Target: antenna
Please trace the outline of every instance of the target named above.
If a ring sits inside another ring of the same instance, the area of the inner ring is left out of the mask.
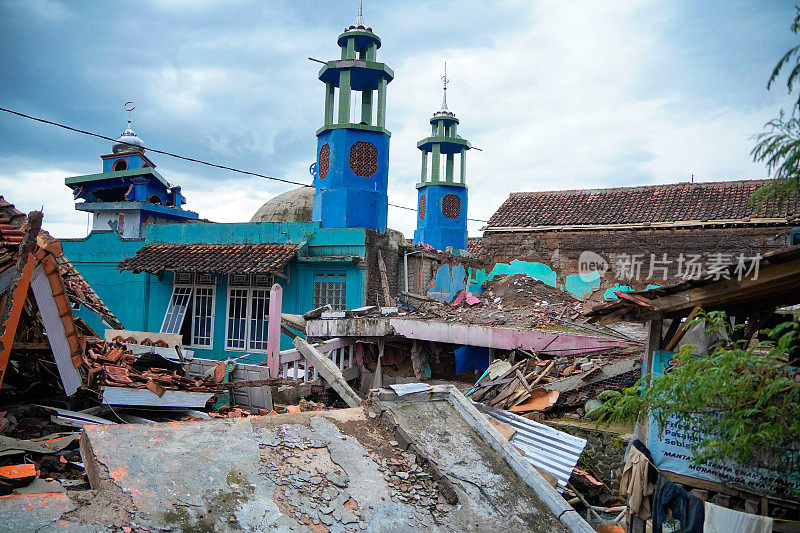
[[[359,0],[359,5],[357,17],[356,26],[364,26],[363,13],[363,0]]]
[[[448,111],[446,99],[446,95],[447,85],[450,81],[446,73],[446,60],[444,66],[444,74],[441,78],[443,86],[443,99],[441,111]]]
[[[128,125],[128,129],[130,129],[131,125],[131,115],[133,111],[135,108],[134,102],[130,101],[126,102],[125,101],[124,108],[125,110],[128,114],[128,119],[127,121]]]

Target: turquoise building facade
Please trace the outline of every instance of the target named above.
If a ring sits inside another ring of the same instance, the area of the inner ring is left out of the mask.
[[[160,332],[167,324],[177,287],[192,286],[202,289],[205,298],[210,295],[210,330],[205,331],[208,340],[196,341],[196,320],[207,318],[197,313],[197,307],[186,310],[183,321],[184,342],[198,357],[220,359],[249,354],[249,361],[264,362],[266,358],[265,329],[260,329],[259,334],[245,339],[244,345],[232,341],[242,341],[242,335],[234,335],[235,305],[232,301],[241,292],[259,293],[262,301],[268,301],[268,292],[273,282],[283,287],[283,313],[301,314],[321,303],[333,303],[334,307],[351,309],[364,306],[366,290],[366,230],[357,228],[322,229],[317,222],[297,223],[221,223],[202,223],[149,226],[145,239],[123,239],[111,231],[93,232],[84,239],[63,239],[64,253],[93,286],[98,294],[128,330]],[[163,271],[157,274],[118,269],[122,259],[136,260],[136,253],[148,246],[169,245],[178,247],[258,244],[275,243],[295,245],[296,253],[276,275],[268,275],[260,282],[235,282],[237,275],[213,273],[202,281],[181,279],[190,272]],[[79,309],[78,314],[100,332],[105,328],[88,312],[82,313]],[[260,316],[247,317],[253,324],[266,323],[265,312],[269,305],[260,305]],[[283,334],[281,344],[283,349],[291,347],[291,340]],[[252,311],[257,305],[247,305]]]

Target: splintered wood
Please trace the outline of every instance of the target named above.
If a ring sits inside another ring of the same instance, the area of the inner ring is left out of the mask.
[[[527,356],[513,365],[507,361],[495,361],[488,367],[487,371],[468,394],[471,399],[495,407],[520,412],[548,410],[558,400],[558,391],[547,391],[537,387],[542,381],[546,381],[548,375],[554,367],[555,361],[542,361],[526,352],[522,353]]]

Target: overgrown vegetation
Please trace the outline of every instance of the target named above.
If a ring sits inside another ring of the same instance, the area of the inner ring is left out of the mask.
[[[698,355],[694,346],[684,345],[674,358],[674,365],[669,373],[659,376],[648,374],[632,387],[621,391],[606,391],[598,397],[605,403],[591,413],[599,417],[598,424],[622,421],[633,422],[652,415],[662,438],[666,421],[673,416],[682,425],[701,429],[702,433],[692,448],[695,462],[734,460],[743,465],[752,465],[779,470],[798,471],[798,436],[800,432],[800,385],[789,362],[800,355],[800,324],[797,320],[782,323],[773,329],[764,331],[767,339],[751,346],[741,335],[742,325],[732,326],[724,312],[700,313],[690,324],[705,324],[707,332],[721,339],[707,355]]]
[[[768,175],[774,179],[771,183],[757,190],[751,199],[760,209],[768,200],[774,200],[781,204],[787,200],[796,197],[800,191],[800,117],[800,94],[794,104],[790,113],[781,110],[778,117],[766,123],[762,132],[754,137],[757,143],[751,152],[754,162],[765,162]],[[790,70],[786,82],[790,95],[800,81],[800,44],[787,51],[774,68],[767,85],[768,91],[784,70]],[[796,15],[790,30],[796,34],[800,33],[800,7],[795,7]]]

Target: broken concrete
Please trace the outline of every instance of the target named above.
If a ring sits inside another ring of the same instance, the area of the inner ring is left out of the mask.
[[[503,528],[538,531],[585,531],[570,524],[568,515],[576,515],[567,505],[558,514],[515,462],[498,450],[483,428],[475,429],[476,421],[445,401],[414,402],[398,407],[396,431],[390,432],[377,416],[362,408],[197,422],[176,422],[142,425],[97,425],[84,428],[81,451],[93,490],[68,495],[36,495],[31,506],[18,499],[0,499],[1,524],[19,524],[15,531],[55,530],[78,531],[101,531],[124,527],[153,530],[210,531],[480,531]],[[441,399],[442,390],[403,396]],[[483,425],[495,431],[478,413]],[[34,506],[36,518],[27,518]]]
[[[407,446],[435,465],[437,470],[455,486],[461,504],[480,514],[491,516],[494,512],[501,513],[505,519],[502,527],[514,530],[547,531],[571,531],[590,532],[594,530],[563,499],[551,486],[454,386],[436,386],[429,392],[399,396],[387,389],[376,391],[371,397],[385,423],[396,426],[396,434],[404,440],[413,435],[413,443]],[[485,525],[481,530],[492,530],[491,526]]]

